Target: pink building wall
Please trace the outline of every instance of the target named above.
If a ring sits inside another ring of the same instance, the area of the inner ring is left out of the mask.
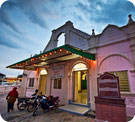
[[[130,40],[125,40],[123,41],[109,45],[102,47],[98,48],[97,51],[98,58],[97,59],[98,64],[97,68],[98,70],[98,74],[100,74],[104,72],[121,71],[127,71],[128,73],[128,78],[129,82],[130,92],[126,93],[125,92],[121,92],[121,96],[125,98],[126,99],[127,115],[132,116],[134,116],[135,114],[135,76],[134,67],[134,63],[132,59],[132,53],[130,45]]]
[[[49,95],[59,96],[61,104],[68,104],[69,101],[72,101],[73,95],[73,85],[72,70],[73,66],[80,62],[85,63],[88,69],[88,77],[87,75],[88,83],[88,92],[89,104],[91,104],[91,109],[94,110],[95,108],[95,98],[93,97],[97,96],[97,78],[100,74],[104,72],[119,71],[127,71],[128,73],[128,77],[130,89],[130,92],[126,93],[127,92],[121,92],[122,97],[125,97],[126,99],[127,110],[127,114],[132,116],[135,115],[135,22],[131,23],[129,23],[123,27],[119,27],[114,25],[109,25],[105,28],[101,34],[97,35],[90,35],[83,32],[79,30],[74,28],[73,23],[69,22],[68,22],[64,24],[64,25],[53,31],[52,30],[52,35],[50,41],[46,47],[44,51],[46,51],[57,47],[57,40],[61,33],[65,33],[65,43],[82,49],[95,54],[96,56],[96,60],[95,62],[91,61],[88,61],[80,58],[66,61],[62,63],[64,67],[63,71],[64,75],[63,77],[62,75],[62,88],[60,89],[54,89],[53,86],[53,80],[51,72],[52,73],[53,72],[52,67],[54,64],[51,64],[47,66],[43,67],[47,70],[48,74],[47,75],[47,85],[46,94]],[[39,87],[39,78],[40,80],[39,72],[31,77],[37,77],[38,78],[35,85],[34,89]],[[60,62],[59,64],[55,64],[56,65],[62,64]]]

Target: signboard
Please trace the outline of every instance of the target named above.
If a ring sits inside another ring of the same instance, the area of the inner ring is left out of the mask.
[[[51,78],[53,78],[64,77],[64,65],[59,65],[61,64],[52,66],[51,71]]]
[[[114,76],[116,75],[110,74],[106,72],[107,73],[105,73],[102,75],[97,79],[98,83],[98,96],[101,97],[108,97],[113,98],[111,97],[115,98],[113,97],[117,98],[120,98],[120,93],[119,82],[118,77]]]

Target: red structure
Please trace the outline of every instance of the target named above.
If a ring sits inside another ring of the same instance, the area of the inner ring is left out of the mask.
[[[117,77],[113,75],[108,73],[105,73],[99,77],[98,80],[98,95],[99,96],[95,97],[96,110],[96,119],[100,121],[118,122],[126,122],[127,118],[126,114],[126,110],[125,99],[122,99],[120,96],[119,82]]]
[[[97,81],[98,81],[98,96],[101,97],[106,97],[113,98],[111,97],[116,98],[120,98],[120,94],[119,81],[118,77],[114,76],[116,75],[110,74],[106,72],[106,73],[100,76]]]

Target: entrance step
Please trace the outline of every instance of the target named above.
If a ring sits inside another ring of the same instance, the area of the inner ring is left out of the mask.
[[[90,108],[82,106],[75,105],[69,104],[67,105],[66,105],[59,107],[59,110],[72,113],[74,114],[81,115],[82,116],[87,114],[90,110]]]

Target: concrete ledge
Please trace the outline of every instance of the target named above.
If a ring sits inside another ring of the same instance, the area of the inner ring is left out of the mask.
[[[90,110],[90,108],[82,106],[73,105],[72,103],[72,105],[70,104],[67,105],[59,107],[59,110],[67,112],[78,115],[83,116],[87,114]]]

